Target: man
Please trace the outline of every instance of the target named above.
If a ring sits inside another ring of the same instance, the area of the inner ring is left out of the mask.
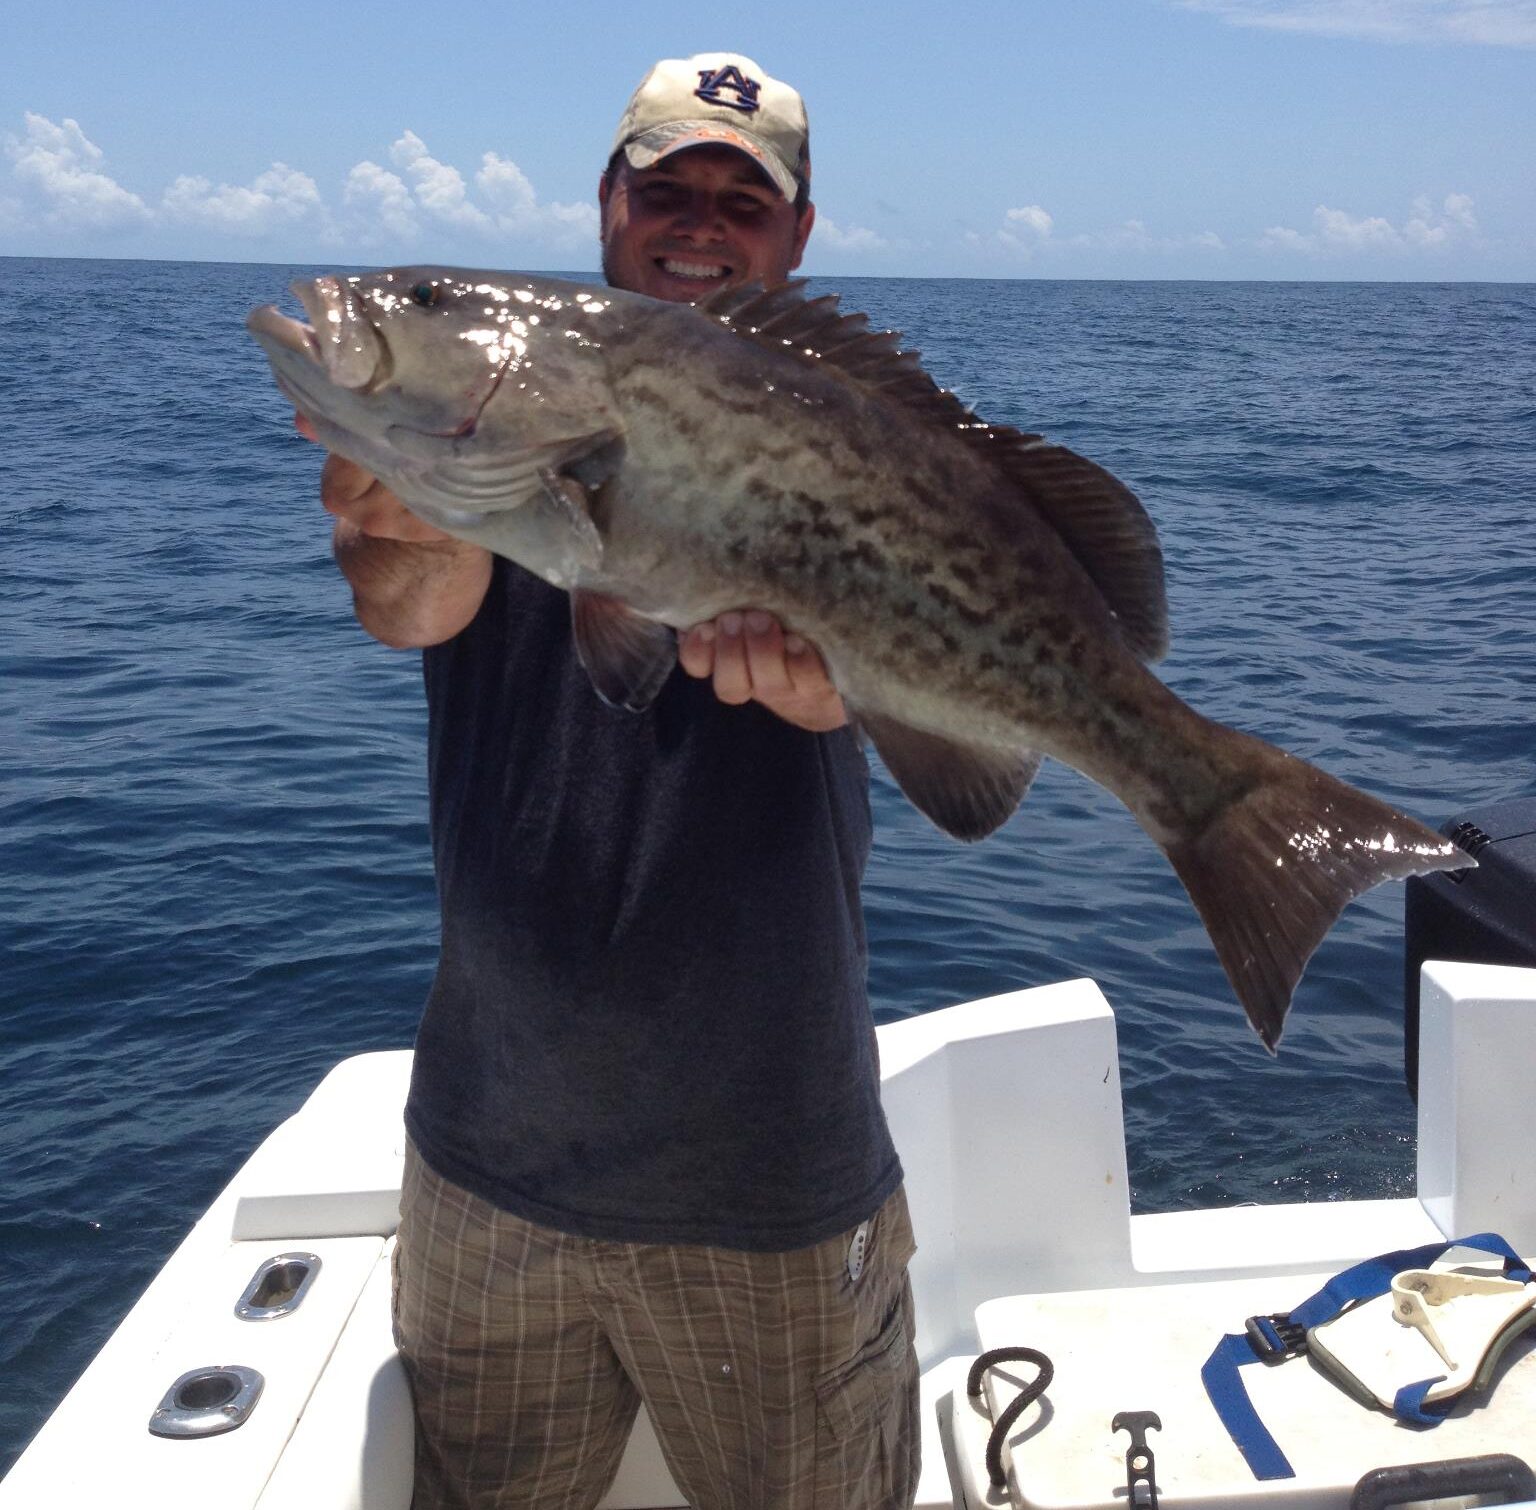
[[[880,1107],[858,888],[870,841],[866,764],[817,651],[747,604],[681,636],[681,669],[643,715],[602,705],[574,657],[566,596],[505,561],[430,528],[351,462],[329,457],[321,488],[361,624],[386,644],[424,648],[434,852],[443,917],[440,964],[421,1026],[406,1120],[410,1140],[396,1260],[396,1329],[418,1410],[416,1510],[442,1506],[594,1507],[611,1481],[642,1397],[679,1486],[698,1510],[882,1510],[911,1504],[917,1464],[916,1373],[906,1264],[913,1248],[897,1164]],[[604,273],[613,285],[677,302],[744,281],[780,282],[798,265],[813,222],[806,116],[799,95],[739,55],[713,54],[657,64],[628,104],[599,190]]]

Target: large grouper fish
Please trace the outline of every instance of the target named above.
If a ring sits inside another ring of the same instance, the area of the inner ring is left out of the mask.
[[[1163,569],[1156,531],[1134,495],[1103,469],[1040,437],[984,422],[929,378],[898,338],[795,284],[722,290],[693,306],[525,274],[407,267],[294,284],[309,325],[262,306],[248,320],[284,392],[328,447],[370,469],[425,521],[504,556],[571,594],[575,648],[598,693],[612,704],[644,709],[675,665],[677,630],[743,607],[767,610],[818,648],[847,707],[911,802],[951,836],[979,840],[1010,817],[1047,754],[1114,792],[1166,854],[1197,907],[1250,1022],[1273,1050],[1304,964],[1350,899],[1385,879],[1474,863],[1431,829],[1290,755],[1196,714],[1146,669],[1168,644]]]

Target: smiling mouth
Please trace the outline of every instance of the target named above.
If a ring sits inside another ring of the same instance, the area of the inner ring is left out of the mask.
[[[729,276],[730,267],[722,263],[698,261],[664,256],[656,259],[656,265],[665,273],[674,277],[699,281],[717,280]]]

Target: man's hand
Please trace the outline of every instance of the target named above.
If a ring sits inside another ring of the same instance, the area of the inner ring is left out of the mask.
[[[813,732],[826,732],[848,723],[847,712],[818,652],[798,635],[786,633],[775,617],[758,609],[724,613],[715,620],[697,625],[679,636],[679,660],[685,671],[696,678],[712,678],[716,695],[726,703],[736,705],[755,700],[786,721]]]
[[[328,512],[368,536],[411,543],[446,542],[455,538],[411,512],[385,485],[356,463],[336,453],[329,453],[323,466],[321,476],[321,503]]]
[[[368,536],[414,543],[449,540],[454,538],[417,517],[381,482],[356,463],[336,453],[328,453],[321,475],[321,503],[328,512]],[[303,414],[295,414],[295,427],[301,435],[318,443],[318,437],[308,419]]]
[[[362,627],[383,643],[400,648],[417,648],[442,642],[462,630],[475,616],[491,579],[491,554],[484,548],[459,540],[416,517],[386,486],[356,463],[334,453],[328,455],[321,472],[321,503],[336,519],[332,543],[337,563],[352,588],[355,612]],[[296,413],[295,428],[308,439],[319,440],[307,417]]]

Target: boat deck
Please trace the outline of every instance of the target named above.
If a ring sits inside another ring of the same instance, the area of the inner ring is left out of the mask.
[[[1222,1333],[1240,1330],[1246,1314],[1288,1308],[1329,1275],[1369,1254],[1494,1229],[1526,1255],[1536,1250],[1536,1192],[1517,1127],[1536,1065],[1536,970],[1436,964],[1425,967],[1417,1197],[1131,1216],[1113,1013],[1094,984],[1080,980],[942,1010],[880,1028],[885,1103],[903,1160],[919,1251],[912,1264],[925,1403],[920,1510],[997,1506],[1108,1510],[1126,1506],[1125,1434],[1111,1426],[1117,1412],[1155,1410],[1164,1428],[1150,1435],[1163,1506],[1274,1505],[1293,1510],[1343,1510],[1361,1473],[1385,1465],[1496,1450],[1530,1454],[1536,1442],[1536,1345],[1521,1339],[1503,1359],[1494,1391],[1430,1434],[1358,1405],[1304,1362],[1243,1371],[1260,1412],[1298,1469],[1293,1481],[1255,1481],[1203,1396],[1198,1369]],[[401,1116],[411,1056],[403,1050],[345,1060],[258,1149],[185,1240],[3,1483],[0,1510],[103,1504],[173,1510],[217,1504],[224,1510],[405,1510],[410,1498],[411,1426],[408,1390],[390,1335],[389,1273],[404,1137]],[[1031,1345],[1053,1357],[1056,1380],[1010,1435],[1008,1490],[987,1484],[984,1406],[965,1397],[965,1371],[983,1347]],[[243,1425],[199,1440],[154,1435],[148,1425],[170,1386],[188,1372],[240,1364],[260,1370],[266,1387]],[[604,1510],[655,1510],[683,1505],[643,1417]],[[319,1260],[310,1288],[291,1313],[251,1322],[234,1308],[263,1262],[292,1255]]]

